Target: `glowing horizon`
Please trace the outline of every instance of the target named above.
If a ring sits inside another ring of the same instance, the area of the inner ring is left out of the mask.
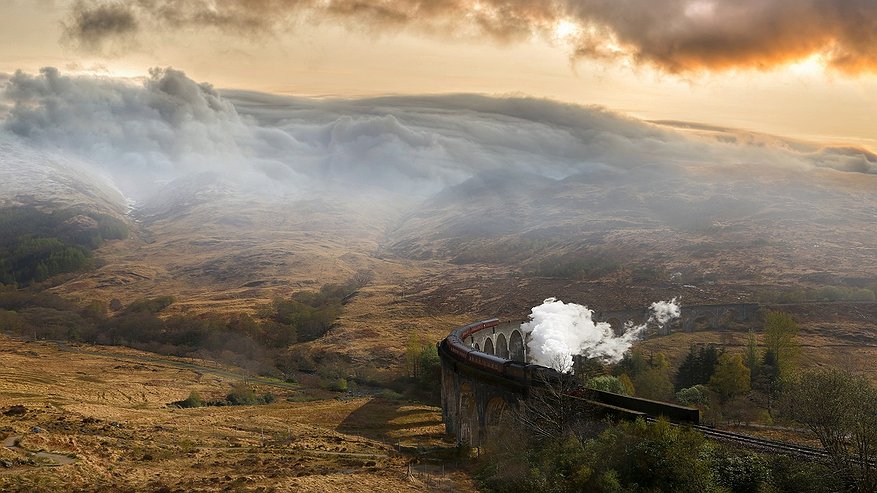
[[[63,73],[128,78],[146,77],[152,67],[173,67],[215,87],[319,98],[345,98],[402,95],[473,93],[498,96],[523,95],[583,105],[597,105],[641,119],[689,121],[830,144],[850,144],[877,151],[877,120],[869,115],[877,105],[877,79],[868,50],[860,50],[858,42],[866,38],[849,12],[838,6],[834,20],[821,27],[783,17],[779,21],[809,27],[812,38],[801,50],[781,49],[788,40],[764,27],[766,20],[745,9],[747,5],[704,0],[651,2],[645,15],[677,18],[688,30],[677,36],[696,44],[662,55],[624,30],[640,21],[623,12],[609,17],[610,3],[594,2],[589,11],[574,1],[523,4],[503,18],[492,1],[441,0],[427,11],[405,0],[391,4],[390,12],[365,16],[346,10],[347,1],[303,2],[300,10],[281,0],[258,2],[264,11],[243,12],[239,0],[225,2],[207,20],[197,9],[207,4],[197,0],[180,7],[180,20],[171,22],[148,10],[149,2],[109,3],[101,1],[12,2],[0,8],[0,73],[10,74],[19,69],[32,74],[44,66],[58,67]],[[723,19],[729,24],[724,38],[710,38],[704,29]],[[674,42],[672,32],[650,25],[657,42]],[[761,45],[720,47],[733,39],[766,42]],[[451,8],[464,9],[468,24],[446,14]],[[824,37],[836,32],[847,33],[832,45]],[[781,0],[770,0],[768,16],[785,3]],[[709,50],[695,43],[711,39],[720,45]],[[86,15],[102,14],[101,23]],[[745,20],[758,21],[750,31]]]

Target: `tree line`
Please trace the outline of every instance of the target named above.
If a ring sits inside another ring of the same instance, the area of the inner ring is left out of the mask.
[[[0,331],[31,338],[77,341],[100,344],[128,346],[161,354],[198,357],[223,361],[264,373],[288,372],[295,363],[286,353],[290,345],[318,338],[331,328],[340,314],[345,299],[369,281],[369,276],[360,273],[345,284],[326,284],[317,291],[295,293],[289,298],[278,298],[260,310],[257,318],[246,314],[236,314],[228,316],[206,315],[197,316],[167,313],[176,300],[171,296],[160,296],[135,300],[125,307],[115,299],[112,304],[115,310],[98,300],[81,307],[48,291],[35,288],[22,289],[9,286],[0,289]]]
[[[109,215],[73,208],[47,211],[31,206],[0,208],[0,284],[18,286],[25,286],[44,281],[56,275],[85,270],[95,266],[91,252],[107,240],[128,238],[128,228],[124,222]]]

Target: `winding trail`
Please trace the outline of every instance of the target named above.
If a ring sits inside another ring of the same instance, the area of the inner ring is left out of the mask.
[[[56,467],[75,463],[76,459],[63,454],[59,454],[42,451],[31,451],[17,444],[23,436],[19,435],[12,435],[2,442],[2,446],[11,450],[28,455],[32,455],[38,458],[54,462],[53,464],[44,464],[43,467]]]

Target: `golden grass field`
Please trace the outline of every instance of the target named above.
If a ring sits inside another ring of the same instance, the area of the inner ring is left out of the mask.
[[[193,389],[206,398],[221,398],[238,379],[214,373],[177,368],[169,363],[142,362],[138,358],[157,360],[155,356],[126,349],[65,347],[43,342],[26,342],[0,337],[0,412],[24,405],[24,414],[0,414],[0,438],[6,446],[0,448],[0,490],[5,491],[380,491],[415,491],[451,487],[460,492],[474,489],[465,474],[448,470],[444,475],[433,475],[429,483],[418,475],[408,476],[408,465],[415,456],[396,453],[395,448],[450,446],[441,440],[443,429],[438,408],[370,397],[339,399],[307,395],[307,390],[254,385],[259,392],[272,391],[279,399],[271,405],[174,409],[166,404],[186,397]]]

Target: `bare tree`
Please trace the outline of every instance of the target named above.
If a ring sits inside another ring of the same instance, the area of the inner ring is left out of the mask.
[[[566,359],[561,360],[551,362],[555,368],[564,368],[568,371],[544,371],[538,372],[526,398],[522,401],[517,410],[517,420],[537,440],[556,440],[571,433],[581,438],[593,434],[595,428],[593,420],[594,408],[580,395],[581,384],[570,371],[570,366]]]
[[[349,285],[355,290],[359,289],[366,286],[371,283],[374,278],[374,274],[371,270],[361,269],[354,274],[349,281]]]
[[[850,485],[863,492],[877,492],[877,472],[873,464],[877,457],[877,390],[862,377],[836,369],[820,369],[804,373],[791,385],[786,397],[785,408],[789,416],[805,425],[815,434],[829,454],[836,469]]]

